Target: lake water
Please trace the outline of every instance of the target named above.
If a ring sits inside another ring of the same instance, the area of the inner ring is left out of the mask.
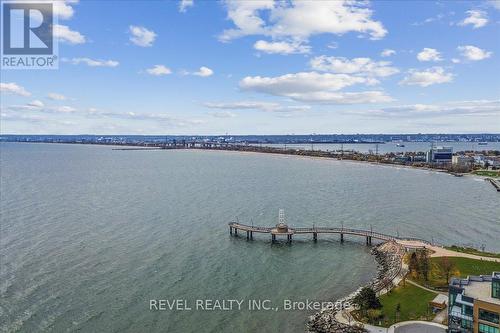
[[[330,300],[346,295],[373,277],[375,264],[363,239],[349,238],[342,245],[335,236],[320,236],[318,243],[296,237],[293,244],[270,244],[268,237],[256,236],[254,241],[229,236],[227,223],[236,218],[243,223],[268,226],[277,223],[278,208],[285,209],[288,224],[294,226],[340,226],[366,228],[388,233],[431,239],[441,243],[484,245],[487,250],[500,251],[500,196],[488,182],[474,177],[456,177],[434,172],[342,161],[262,154],[213,151],[114,151],[104,146],[1,143],[0,148],[1,177],[0,206],[0,332],[246,332],[303,332],[309,311],[149,311],[150,299],[186,299],[192,303],[197,299],[269,299],[278,307],[285,300]]]

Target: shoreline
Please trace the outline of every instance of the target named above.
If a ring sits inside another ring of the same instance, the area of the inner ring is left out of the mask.
[[[407,247],[414,248],[411,244],[388,241],[377,245],[372,248],[371,253],[374,256],[377,263],[377,270],[376,277],[371,281],[365,285],[360,287],[346,296],[337,300],[333,301],[333,303],[341,302],[342,306],[346,302],[350,302],[363,287],[371,287],[376,293],[378,297],[389,292],[399,284],[408,273],[408,266],[403,261]],[[367,332],[359,325],[366,325],[357,321],[350,313],[350,309],[324,309],[310,316],[306,326],[306,333],[343,333],[347,332],[358,333]],[[431,245],[425,248],[433,253],[429,257],[464,257],[483,261],[500,262],[500,259],[492,257],[487,257],[458,252]],[[439,290],[430,290],[438,294]],[[367,325],[373,327],[379,327]]]
[[[376,275],[369,283],[358,288],[344,297],[332,302],[336,304],[342,304],[342,308],[346,302],[352,302],[352,299],[365,287],[370,287],[376,292],[377,296],[387,293],[399,283],[397,280],[402,275],[406,275],[406,270],[403,266],[404,248],[401,244],[389,241],[377,245],[372,248],[371,253],[375,258],[377,264]],[[360,333],[365,332],[364,329],[357,327],[357,322],[350,314],[350,310],[323,309],[318,312],[310,316],[306,326],[306,332],[311,333],[349,332]],[[340,315],[342,319],[349,322],[349,324],[344,323],[336,317]]]
[[[211,148],[177,148],[165,149],[161,147],[143,146],[139,146],[131,144],[125,144],[121,145],[115,144],[111,144],[60,142],[15,142],[5,141],[5,143],[38,144],[50,144],[71,145],[98,146],[109,147],[117,151],[155,151],[172,150],[195,151],[210,151],[249,154],[265,154],[275,156],[288,156],[300,158],[309,158],[315,160],[330,160],[342,162],[350,162],[360,164],[366,164],[376,166],[395,168],[401,168],[415,170],[427,171],[456,176],[455,173],[444,169],[390,163],[384,163],[344,158],[340,158],[333,156],[318,156],[303,154],[295,154],[284,152],[272,152],[249,150],[223,149]],[[492,177],[478,175],[470,172],[459,174],[463,176],[473,177],[485,180]],[[307,152],[313,152],[328,153],[325,151],[316,150],[312,151],[304,151]]]

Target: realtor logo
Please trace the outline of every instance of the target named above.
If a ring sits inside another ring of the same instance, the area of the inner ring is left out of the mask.
[[[55,43],[53,31],[54,27],[53,4],[50,2],[36,2],[6,1],[2,3],[2,57],[1,61],[2,69],[57,69],[58,65],[58,58],[55,52],[57,48],[57,43]]]

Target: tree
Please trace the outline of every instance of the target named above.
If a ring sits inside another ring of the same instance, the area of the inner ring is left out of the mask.
[[[397,303],[396,310],[396,321],[399,321],[401,309],[401,304],[399,303]]]
[[[418,270],[418,261],[416,252],[413,252],[410,257],[409,264],[408,268],[409,266],[410,273],[417,272]]]
[[[382,306],[379,300],[376,296],[375,292],[372,288],[368,287],[363,287],[358,294],[354,297],[353,302],[359,306],[363,313],[366,313],[367,310],[372,309],[378,309],[382,307]]]
[[[451,273],[455,268],[455,266],[453,262],[447,257],[442,257],[439,262],[439,265],[442,271],[446,278],[446,281],[448,284]]]
[[[430,265],[430,261],[428,251],[425,249],[421,251],[420,250],[418,258],[419,266],[419,273],[423,276],[425,281],[428,281],[429,275]]]
[[[379,309],[371,309],[367,310],[367,315],[371,323],[373,323],[377,324],[377,321],[381,319],[383,314],[382,315],[382,311]]]

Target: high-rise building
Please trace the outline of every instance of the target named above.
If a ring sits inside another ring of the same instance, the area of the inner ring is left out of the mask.
[[[448,320],[449,332],[454,333],[500,333],[500,272],[493,272],[491,276],[470,276],[465,279],[452,278],[449,287],[449,299]]]

